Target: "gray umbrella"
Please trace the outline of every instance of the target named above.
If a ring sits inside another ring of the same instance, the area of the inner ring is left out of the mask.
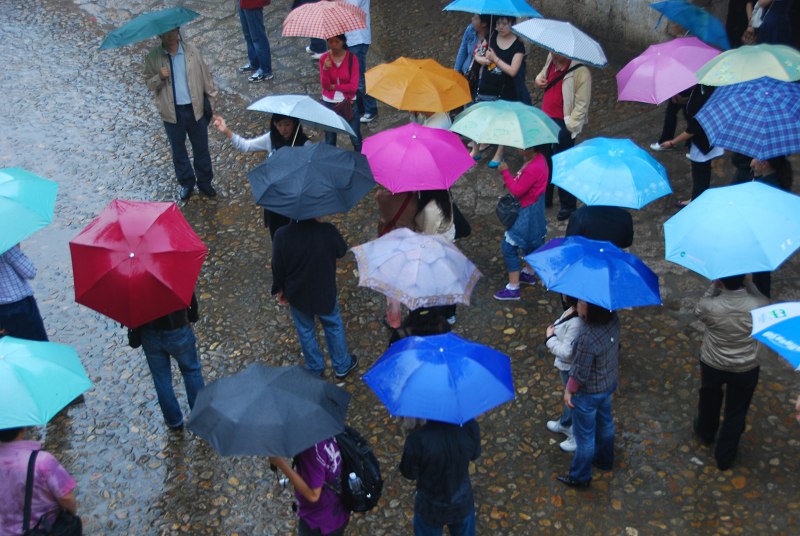
[[[331,437],[343,431],[346,413],[351,396],[348,392],[313,375],[300,366],[277,367],[252,364],[243,371],[216,381],[203,388],[198,395],[187,427],[207,441],[222,455],[248,455],[292,457],[320,441]]]

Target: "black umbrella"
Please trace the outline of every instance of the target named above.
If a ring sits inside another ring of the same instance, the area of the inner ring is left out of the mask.
[[[252,364],[243,371],[216,381],[203,388],[198,395],[188,423],[188,428],[207,441],[222,455],[251,455],[292,457],[320,441],[331,437],[343,431],[346,413],[351,396],[348,392],[313,375],[300,366],[276,367]]]

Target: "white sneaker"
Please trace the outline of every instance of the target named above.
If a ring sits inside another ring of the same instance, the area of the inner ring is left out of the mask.
[[[314,54],[314,51],[309,47],[311,46],[306,46],[305,49],[306,53],[310,54]]]
[[[547,421],[547,429],[551,432],[556,433],[560,433],[569,436],[571,435],[571,427],[566,427],[561,424],[558,420]]]
[[[374,120],[377,116],[377,114],[374,114],[366,113],[360,118],[360,122],[365,124],[369,123]]]
[[[313,60],[318,60],[322,57],[323,53],[314,53],[312,52],[310,57],[312,61]]]
[[[664,147],[658,142],[657,142],[650,145],[651,150],[659,152],[662,151],[668,150],[668,149]]]
[[[574,452],[577,448],[577,446],[574,437],[570,436],[564,441],[559,444],[560,448],[565,452],[570,453]]]

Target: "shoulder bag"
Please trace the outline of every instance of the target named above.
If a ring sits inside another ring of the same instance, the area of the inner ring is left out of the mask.
[[[83,536],[81,518],[60,507],[60,511],[54,523],[47,522],[46,516],[43,516],[39,519],[34,527],[30,528],[31,514],[31,507],[34,479],[35,461],[39,450],[33,450],[30,455],[27,471],[24,506],[23,521],[23,536]]]
[[[499,198],[496,208],[496,214],[501,223],[508,229],[512,227],[518,216],[521,206],[519,200],[510,193]]]

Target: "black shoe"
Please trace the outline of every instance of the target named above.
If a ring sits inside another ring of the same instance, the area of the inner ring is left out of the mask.
[[[569,219],[573,211],[574,210],[566,209],[560,209],[557,215],[557,220],[560,221],[564,221]]]
[[[215,189],[209,184],[207,185],[198,185],[198,188],[201,193],[209,197],[216,197],[217,193]]]
[[[351,363],[349,367],[345,371],[341,373],[337,372],[335,374],[336,379],[345,379],[351,372],[357,368],[359,360],[355,355],[351,355]]]
[[[253,66],[253,65],[249,63],[245,65],[240,67],[239,68],[239,72],[244,73],[253,72],[257,71],[257,67]]]
[[[701,432],[700,428],[698,424],[698,420],[696,417],[693,421],[693,425],[692,427],[694,433],[698,438],[705,446],[709,446],[714,443],[714,439],[708,440]]]
[[[167,425],[168,429],[173,432],[180,432],[184,430],[184,424],[182,421],[180,424],[173,426]]]
[[[611,471],[613,470],[613,466],[611,464],[607,465],[598,463],[596,462],[592,462],[592,465],[596,468],[602,471]]]
[[[591,481],[591,478],[585,481],[580,481],[572,479],[568,474],[563,476],[557,476],[557,480],[563,483],[568,486],[576,488],[585,488],[589,486]]]
[[[194,187],[190,186],[181,186],[179,196],[181,200],[186,201],[192,196]]]

